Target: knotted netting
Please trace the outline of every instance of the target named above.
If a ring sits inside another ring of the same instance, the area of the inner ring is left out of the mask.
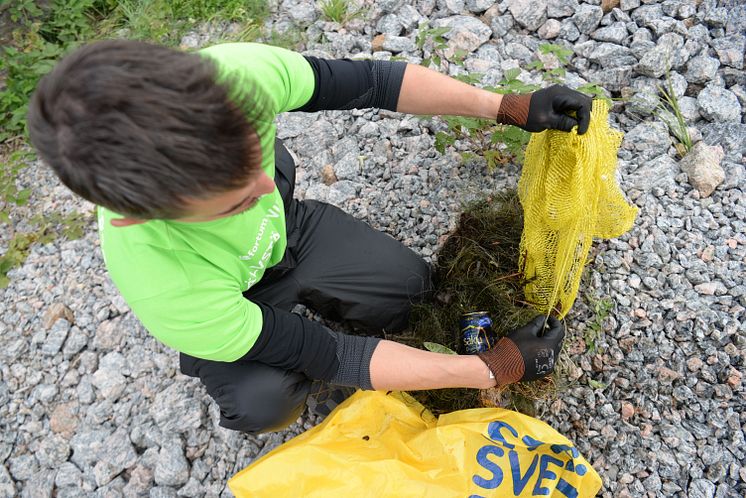
[[[594,99],[589,130],[584,135],[578,135],[576,129],[569,133],[551,130],[533,134],[527,147],[522,175],[518,185],[519,198],[524,210],[524,226],[520,247],[519,265],[527,282],[524,289],[526,297],[541,313],[548,314],[554,310],[560,318],[565,316],[574,303],[593,238],[612,238],[620,236],[632,227],[638,208],[628,205],[616,181],[617,154],[623,135],[609,127],[607,102]]]

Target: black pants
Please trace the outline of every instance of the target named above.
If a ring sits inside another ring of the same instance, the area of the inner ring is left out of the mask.
[[[378,231],[331,205],[315,201],[298,201],[292,198],[295,163],[279,140],[276,145],[276,183],[284,199],[288,236],[288,246],[282,262],[267,271],[260,282],[243,294],[245,298],[289,310],[300,302],[332,320],[343,320],[356,327],[373,331],[396,332],[406,327],[411,305],[422,300],[431,288],[429,265],[419,256],[388,235]],[[220,426],[249,433],[258,433],[279,430],[294,422],[303,411],[312,380],[301,373],[282,370],[259,362],[219,362],[195,358],[182,353],[180,359],[181,373],[199,378],[221,409]]]

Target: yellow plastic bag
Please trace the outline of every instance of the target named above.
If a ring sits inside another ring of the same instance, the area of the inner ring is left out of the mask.
[[[524,229],[521,240],[519,266],[528,282],[525,288],[526,297],[541,312],[547,314],[556,307],[560,318],[564,317],[572,306],[577,295],[581,275],[594,237],[601,238],[616,238],[632,227],[638,209],[627,204],[616,180],[617,152],[622,140],[622,134],[608,126],[608,106],[604,100],[594,100],[590,125],[585,135],[577,135],[576,129],[569,133],[551,130],[533,134],[527,147],[522,174],[518,187],[520,200],[524,210]]]
[[[436,418],[408,394],[395,392],[358,391],[330,414],[321,424],[272,451],[233,477],[227,484],[236,497],[373,498],[458,498],[546,496],[579,498],[595,496],[602,485],[599,476],[568,440],[543,422],[519,413],[499,408],[484,408],[458,411]]]

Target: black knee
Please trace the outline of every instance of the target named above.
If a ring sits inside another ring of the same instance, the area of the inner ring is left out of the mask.
[[[226,412],[221,406],[221,413],[219,425],[225,428],[253,435],[284,430],[297,420],[304,410],[305,406],[305,400],[288,411],[287,408],[270,410],[242,409],[237,409]]]
[[[198,359],[193,370],[198,376],[220,408],[220,425],[225,428],[253,434],[280,430],[295,422],[305,408],[305,402],[311,386],[311,380],[303,374],[284,370],[256,362],[218,362]]]
[[[253,434],[282,430],[297,420],[305,408],[305,402],[312,382],[303,374],[268,367],[254,370],[251,375],[243,376],[220,389],[215,398],[221,410],[220,425],[226,428]]]

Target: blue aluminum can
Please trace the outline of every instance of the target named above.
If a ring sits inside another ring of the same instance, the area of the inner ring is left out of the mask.
[[[461,339],[462,344],[465,354],[473,354],[486,351],[493,347],[498,339],[497,335],[492,331],[492,320],[487,312],[472,312],[464,314],[460,319]]]

